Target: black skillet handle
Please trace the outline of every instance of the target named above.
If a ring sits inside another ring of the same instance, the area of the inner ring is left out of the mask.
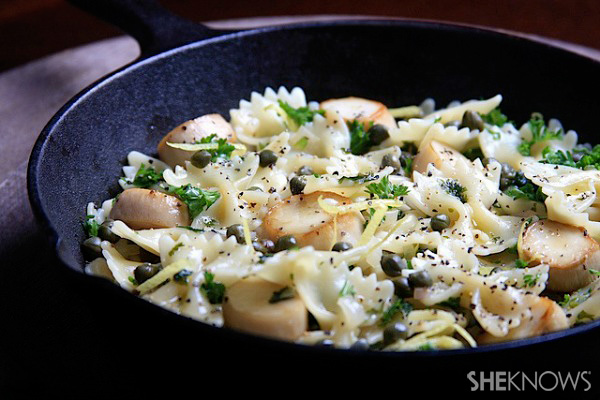
[[[155,0],[67,0],[72,4],[117,27],[134,37],[139,43],[141,50],[141,58],[145,58],[158,53],[189,43],[219,35],[223,31],[213,30],[205,26],[180,17],[171,13],[164,8]]]

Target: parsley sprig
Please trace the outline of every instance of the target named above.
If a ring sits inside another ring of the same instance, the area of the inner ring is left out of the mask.
[[[548,140],[562,139],[563,135],[562,129],[555,131],[549,131],[545,124],[543,117],[538,113],[533,113],[528,123],[532,134],[532,139],[528,141],[523,141],[518,147],[518,151],[524,156],[531,156],[531,148],[534,144]]]
[[[132,182],[134,186],[142,188],[148,188],[163,180],[163,172],[159,173],[152,167],[147,167],[142,163],[135,176]]]
[[[543,203],[547,197],[542,191],[542,188],[535,185],[529,180],[525,180],[528,182],[523,185],[519,186],[512,186],[503,192],[514,199],[521,199],[521,198],[529,200]]]
[[[215,143],[219,146],[215,149],[209,149],[205,150],[212,154],[211,161],[216,162],[219,158],[226,159],[230,159],[232,153],[236,148],[231,144],[224,138],[217,138],[217,134],[212,134],[195,142],[201,144]]]
[[[408,194],[409,190],[407,186],[401,185],[396,185],[389,182],[389,177],[385,176],[377,183],[372,183],[366,186],[365,191],[370,194],[380,199],[394,199]]]
[[[225,287],[222,283],[214,281],[214,275],[206,270],[204,274],[205,281],[201,284],[200,288],[206,295],[208,299],[211,304],[219,304],[223,302],[224,295],[225,291]]]
[[[463,203],[467,202],[466,188],[461,185],[457,180],[453,179],[448,179],[444,180],[441,180],[440,184],[445,191],[449,194],[459,199]]]
[[[86,219],[83,223],[83,227],[86,233],[89,237],[93,237],[98,236],[99,225],[100,226],[96,220],[94,215],[88,215],[87,214]]]
[[[315,115],[318,114],[324,116],[325,114],[325,110],[311,110],[308,106],[303,107],[295,108],[290,105],[286,102],[278,100],[279,106],[283,109],[290,119],[292,119],[297,126],[301,126],[309,122],[313,121]]]
[[[369,127],[365,127],[365,124],[357,120],[353,120],[348,122],[347,123],[349,129],[350,137],[350,152],[355,155],[362,155],[368,152],[372,144],[372,142],[368,130],[373,123],[371,120]]]
[[[543,160],[539,161],[542,163],[561,165],[581,169],[591,168],[600,169],[600,145],[597,145],[591,149],[584,147],[579,147],[572,150],[574,151],[565,151],[559,150],[553,151],[551,148],[547,147],[542,151]]]
[[[205,210],[211,207],[220,197],[220,193],[216,191],[203,190],[190,184],[179,187],[169,186],[169,192],[178,196],[188,207],[188,209],[191,219],[193,219]]]
[[[380,321],[380,326],[384,326],[391,322],[398,312],[402,312],[406,316],[411,312],[413,308],[412,304],[408,302],[403,299],[397,299],[383,314]]]
[[[499,108],[497,108],[486,114],[480,114],[484,122],[488,123],[488,124],[497,126],[501,127],[508,122],[509,122],[507,116],[503,114]]]

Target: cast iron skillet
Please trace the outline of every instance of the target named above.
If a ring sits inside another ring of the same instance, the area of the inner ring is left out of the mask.
[[[65,105],[45,127],[34,147],[28,169],[29,196],[35,215],[45,228],[60,260],[70,270],[82,273],[83,263],[79,246],[85,236],[81,227],[86,203],[113,197],[119,190],[117,182],[128,151],[135,150],[152,154],[163,135],[182,122],[206,113],[218,112],[224,116],[253,90],[261,91],[268,86],[303,87],[309,99],[323,99],[352,95],[380,100],[389,105],[414,104],[431,95],[442,105],[456,99],[464,100],[504,94],[503,111],[518,123],[526,121],[533,110],[560,119],[565,126],[578,132],[582,141],[597,142],[597,95],[600,91],[600,63],[548,45],[493,31],[434,22],[389,20],[310,23],[226,33],[215,31],[168,14],[153,2],[130,0],[93,1],[73,1],[133,34],[143,51],[140,59],[90,86]],[[222,340],[248,347],[317,355],[354,352],[302,346],[263,339],[209,326],[172,314],[133,296],[102,279],[78,274],[86,285],[99,285],[103,303],[112,300],[116,307],[127,305],[143,311],[148,317],[194,330],[214,341]],[[385,357],[408,358],[459,356],[516,349],[520,352],[550,341],[558,344],[575,335],[598,333],[599,320],[586,325],[544,336],[477,348],[451,351],[368,355],[380,359]]]

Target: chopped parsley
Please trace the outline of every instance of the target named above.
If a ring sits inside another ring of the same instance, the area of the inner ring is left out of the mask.
[[[189,270],[185,269],[184,269],[173,275],[173,277],[174,281],[178,283],[185,284],[189,283],[188,282],[188,276],[192,275],[193,272]]]
[[[542,191],[542,188],[537,186],[533,184],[530,180],[526,179],[526,184],[519,186],[511,186],[503,192],[514,199],[521,199],[521,198],[529,200],[543,203],[547,197]]]
[[[87,214],[86,219],[83,223],[83,227],[85,231],[88,236],[93,237],[98,236],[99,225],[100,226],[96,220],[94,215],[88,215]]]
[[[294,290],[288,286],[286,286],[286,287],[274,292],[269,300],[269,303],[275,303],[293,298],[294,298]]]
[[[435,346],[429,342],[425,342],[425,343],[421,345],[416,349],[419,351],[429,351],[436,350]]]
[[[394,199],[408,194],[409,190],[407,186],[391,184],[387,175],[379,182],[367,185],[365,191],[373,196],[375,196],[380,199]]]
[[[371,138],[365,125],[357,120],[352,120],[354,121],[347,122],[350,134],[350,152],[355,155],[362,155],[368,152],[372,144]]]
[[[128,278],[129,282],[131,282],[134,286],[138,286],[139,284],[136,279],[133,276],[129,276]]]
[[[313,121],[315,115],[318,114],[324,116],[325,114],[325,110],[310,110],[308,106],[303,107],[295,108],[285,102],[278,100],[279,106],[283,109],[290,119],[292,119],[299,127],[309,122]]]
[[[540,274],[532,275],[528,274],[523,276],[524,286],[525,287],[534,287],[537,283],[538,279],[540,278]]]
[[[531,148],[535,143],[551,140],[560,139],[564,136],[561,129],[555,132],[549,131],[545,124],[543,117],[538,113],[533,113],[528,123],[532,134],[532,139],[528,141],[523,141],[518,147],[518,152],[524,156],[531,156]]]
[[[350,295],[350,296],[354,296],[356,293],[353,286],[346,280],[344,283],[344,284],[339,293],[339,297],[344,297]]]
[[[219,304],[223,302],[224,295],[225,291],[225,287],[222,283],[214,281],[214,275],[206,270],[204,276],[205,282],[201,284],[200,288],[206,295],[208,299],[211,304]]]
[[[412,304],[411,304],[403,299],[397,299],[383,314],[380,321],[380,326],[384,326],[388,324],[395,317],[398,312],[402,312],[406,316],[411,312],[413,308]]]
[[[596,317],[593,315],[588,313],[584,310],[583,310],[577,315],[576,319],[576,323],[581,324],[581,323],[585,323],[586,320],[592,320]]]
[[[466,157],[471,161],[473,161],[478,158],[482,160],[484,159],[484,156],[480,148],[481,147],[476,147],[465,150],[462,154]]]
[[[486,114],[480,114],[480,115],[484,122],[493,125],[500,127],[504,126],[508,121],[509,123],[507,116],[503,114],[499,108],[497,108]]]
[[[591,168],[600,169],[600,144],[591,149],[584,147],[579,147],[572,150],[574,152],[558,150],[553,152],[551,148],[547,147],[542,151],[543,160],[539,161],[542,163],[552,164],[566,166],[581,169]]]
[[[300,139],[293,145],[294,147],[295,148],[299,150],[304,150],[308,144],[309,140],[308,137],[303,137]]]
[[[401,165],[404,172],[406,176],[410,176],[412,172],[413,157],[401,157],[400,160]]]
[[[183,246],[183,243],[180,242],[173,246],[173,248],[169,251],[168,255],[171,256],[173,256],[176,251],[181,247]]]
[[[440,184],[445,191],[449,194],[459,199],[463,203],[467,202],[466,190],[457,180],[453,179],[448,179],[446,180],[441,180]]]
[[[221,138],[217,139],[217,134],[212,134],[208,136],[201,139],[200,141],[195,142],[199,144],[204,144],[215,143],[218,147],[215,149],[209,149],[205,150],[212,154],[211,162],[216,162],[219,158],[228,159],[231,157],[231,153],[235,150],[235,147],[231,144],[225,138]]]
[[[460,303],[461,298],[458,296],[456,297],[451,297],[448,299],[439,303],[436,304],[440,306],[448,307],[454,310],[457,310],[461,308]]]
[[[600,271],[593,269],[590,268],[589,271],[589,273],[596,276],[600,276]]]
[[[338,182],[341,183],[345,180],[353,181],[354,182],[358,184],[363,184],[363,183],[375,180],[379,178],[379,175],[369,174],[363,175],[359,175],[352,177],[350,177],[344,176],[338,179]]]
[[[583,290],[581,289],[571,294],[564,294],[563,300],[559,304],[561,307],[569,309],[577,307],[579,305],[589,298],[591,294],[591,289]]]
[[[135,176],[132,182],[134,186],[142,188],[148,188],[154,185],[159,182],[163,179],[163,174],[158,172],[152,167],[147,167],[142,163]]]
[[[190,226],[184,226],[180,225],[176,227],[188,230],[195,232],[200,233],[204,232],[206,230],[199,228],[194,228]]]
[[[186,186],[176,187],[171,186],[169,189],[169,193],[173,193],[179,197],[188,207],[188,209],[191,219],[193,219],[205,210],[211,207],[220,197],[220,193],[217,191],[213,191],[203,190],[188,183]]]
[[[517,259],[516,261],[515,259],[515,267],[518,268],[526,268],[529,264],[528,262],[521,259]]]

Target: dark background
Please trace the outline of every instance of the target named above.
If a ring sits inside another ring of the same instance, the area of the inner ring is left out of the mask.
[[[276,1],[254,0],[161,0],[162,4],[174,12],[196,21],[202,21],[263,16],[328,14],[354,14],[432,19],[482,25],[542,35],[600,49],[600,1],[594,0],[399,0],[280,0]],[[62,0],[0,0],[0,71],[5,70],[63,49],[120,34],[117,30],[73,7]]]

